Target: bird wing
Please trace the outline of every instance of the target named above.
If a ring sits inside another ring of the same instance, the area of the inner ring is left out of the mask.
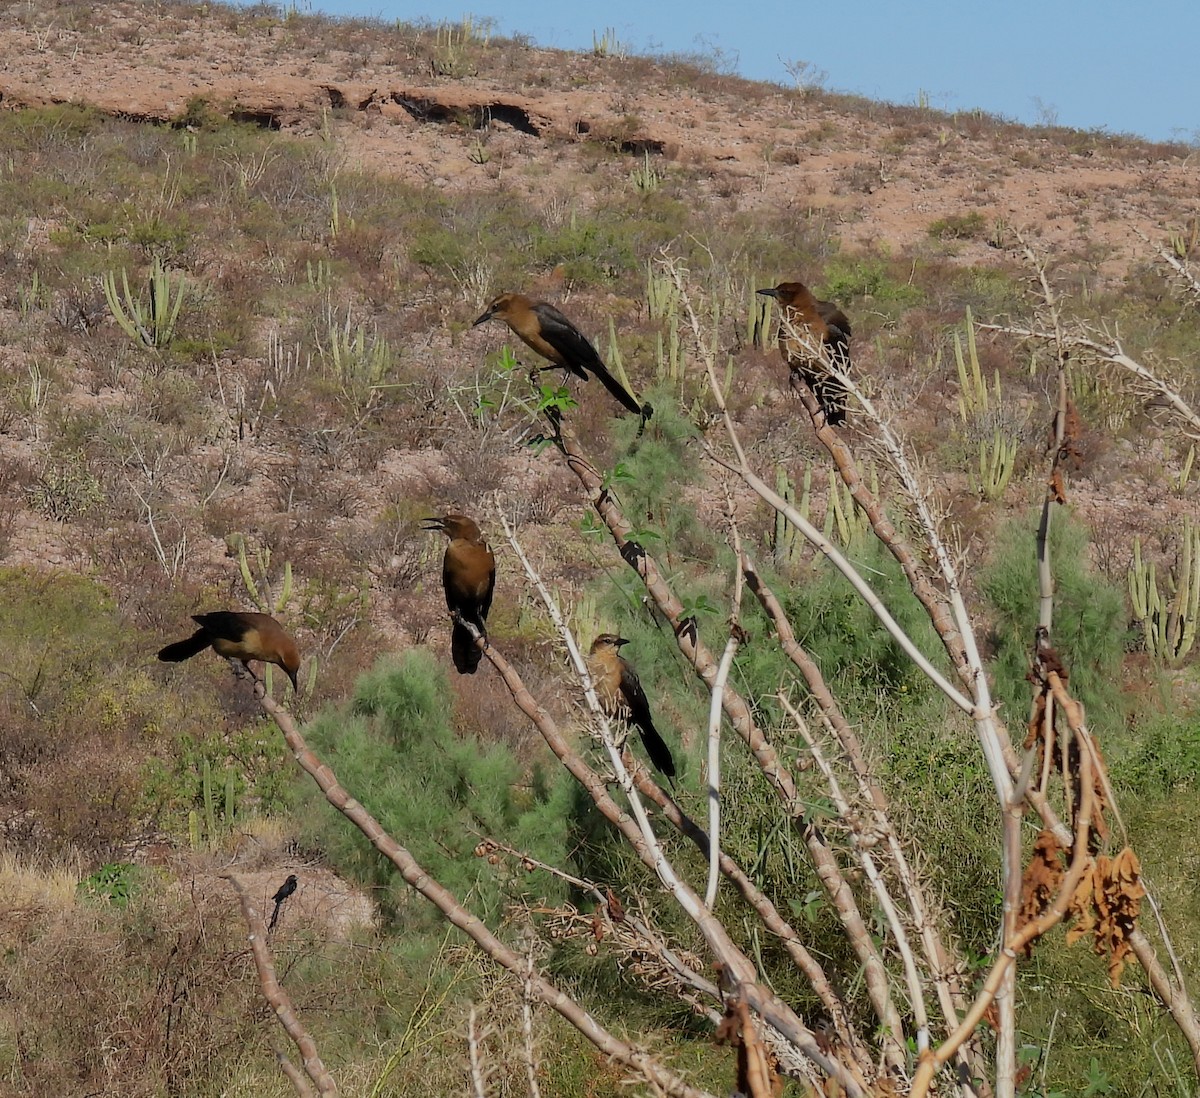
[[[599,380],[612,396],[628,410],[639,415],[643,414],[641,405],[610,372],[594,347],[566,316],[549,303],[539,302],[532,307],[540,323],[542,338],[560,354],[567,369],[580,378],[587,379],[589,370]]]
[[[227,611],[217,611],[203,614],[193,615],[193,619],[212,635],[212,637],[239,642],[251,631],[257,628],[258,623],[252,619],[264,616],[255,614]]]
[[[564,366],[577,376],[584,379],[588,377],[587,371],[605,371],[605,366],[594,346],[562,312],[548,302],[537,302],[531,307],[539,323],[541,338],[562,356]]]
[[[643,744],[652,763],[660,772],[671,778],[675,777],[675,765],[669,749],[654,725],[650,711],[649,703],[636,673],[626,660],[621,659],[621,691],[630,722],[638,728]]]
[[[850,322],[840,308],[831,302],[819,300],[816,303],[819,314],[831,331],[831,341],[846,346],[852,334]]]

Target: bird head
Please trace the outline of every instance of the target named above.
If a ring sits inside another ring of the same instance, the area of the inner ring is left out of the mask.
[[[505,320],[509,307],[519,295],[511,293],[503,293],[495,298],[481,315],[473,322],[472,327],[477,326],[488,321],[494,317]]]
[[[791,305],[809,293],[808,288],[801,282],[785,282],[773,287],[756,290],[759,295],[775,298],[783,305]]]
[[[284,670],[293,686],[294,692],[298,692],[298,684],[297,673],[301,663],[301,659],[298,648],[290,636],[285,634],[279,645],[279,650],[274,659],[270,661],[275,663]]]
[[[452,539],[461,538],[470,541],[478,541],[482,536],[478,524],[472,519],[460,513],[450,513],[440,517],[430,517],[423,520],[423,530],[440,532]]]
[[[602,648],[609,648],[618,649],[622,646],[630,643],[628,639],[620,637],[619,635],[606,633],[598,635],[592,643],[590,651],[593,653]]]

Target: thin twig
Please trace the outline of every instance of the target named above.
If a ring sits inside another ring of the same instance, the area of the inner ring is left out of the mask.
[[[299,1020],[291,1000],[277,978],[266,930],[261,913],[236,875],[230,873],[224,875],[237,893],[243,915],[249,928],[248,938],[263,994],[289,1038],[294,1042],[301,1055],[304,1071],[316,1086],[320,1095],[337,1095],[337,1085],[320,1058],[314,1040]],[[296,1076],[284,1068],[285,1073],[295,1086]]]

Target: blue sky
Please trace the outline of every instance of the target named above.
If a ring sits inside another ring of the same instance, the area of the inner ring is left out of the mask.
[[[791,84],[786,63],[801,61],[826,74],[826,88],[901,103],[923,102],[943,110],[979,108],[1014,120],[1138,134],[1156,140],[1200,141],[1200,69],[1192,56],[1200,36],[1200,0],[1059,0],[988,2],[981,0],[923,0],[902,4],[879,0],[751,0],[609,0],[597,5],[574,0],[464,0],[462,6],[362,0],[285,0],[283,5],[338,15],[376,16],[386,20],[456,22],[466,14],[493,20],[498,34],[523,34],[542,46],[591,50],[593,39],[611,29],[632,53],[718,53],[743,76]]]

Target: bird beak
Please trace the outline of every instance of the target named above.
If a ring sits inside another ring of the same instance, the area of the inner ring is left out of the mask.
[[[437,532],[444,532],[444,520],[440,517],[429,517],[422,520],[422,529],[426,531]]]
[[[622,638],[618,637],[614,643],[617,648],[629,644],[630,640],[626,638]]]
[[[295,672],[288,670],[287,673],[290,680],[293,686],[294,693],[298,693],[298,685],[297,676]]]
[[[756,291],[757,294],[777,299],[778,295],[776,288],[764,288]]]
[[[477,326],[490,320],[493,316],[493,312],[490,308],[482,314],[473,322],[472,327]]]

